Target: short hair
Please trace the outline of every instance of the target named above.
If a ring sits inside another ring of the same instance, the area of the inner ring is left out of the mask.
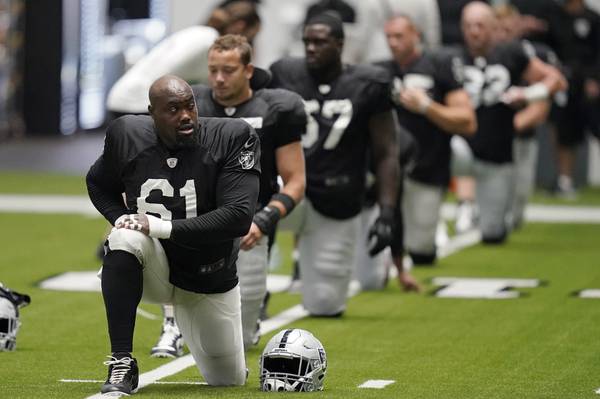
[[[344,39],[343,23],[341,18],[337,12],[330,10],[313,16],[305,23],[305,27],[310,25],[321,24],[328,26],[330,29],[330,35],[338,39]]]
[[[230,1],[214,9],[205,25],[212,27],[218,31],[220,35],[224,34],[228,27],[239,21],[243,21],[249,28],[260,24],[261,21],[254,3],[247,1]]]
[[[510,17],[520,17],[521,15],[518,9],[514,6],[510,4],[500,4],[496,6],[495,5],[494,10],[495,16],[500,19],[502,19]]]
[[[237,49],[240,54],[240,59],[243,65],[247,65],[251,62],[252,58],[252,48],[247,39],[243,36],[235,34],[228,34],[223,36],[218,37],[213,43],[209,49],[209,52],[213,50],[218,51],[229,51]]]

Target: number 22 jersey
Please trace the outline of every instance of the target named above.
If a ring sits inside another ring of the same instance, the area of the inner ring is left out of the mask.
[[[508,88],[521,82],[523,74],[529,64],[530,58],[519,41],[496,45],[486,57],[472,57],[465,48],[461,48],[453,66],[458,76],[460,76],[475,108],[478,121],[478,129],[475,135],[468,140],[475,156],[484,161],[495,163],[505,163],[512,162],[512,143],[515,133],[513,120],[516,110],[505,104],[501,101],[501,97]]]

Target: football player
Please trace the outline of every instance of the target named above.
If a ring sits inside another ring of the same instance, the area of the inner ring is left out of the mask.
[[[378,63],[388,71],[393,78],[392,97],[400,124],[412,135],[418,149],[414,165],[404,180],[404,188],[401,203],[405,229],[404,233],[405,247],[414,265],[433,264],[436,258],[436,247],[435,238],[439,217],[439,213],[450,179],[450,139],[453,134],[469,136],[474,134],[477,126],[476,117],[468,94],[457,79],[452,69],[452,55],[445,51],[427,52],[422,51],[420,31],[408,16],[398,16],[390,19],[383,25],[387,40],[394,59]],[[402,249],[393,254],[396,265],[402,263]]]
[[[242,319],[244,335],[244,344],[247,349],[258,342],[258,322],[262,301],[266,294],[266,281],[268,265],[268,241],[274,234],[278,221],[291,212],[304,195],[305,183],[304,157],[300,139],[306,128],[306,116],[301,98],[298,94],[282,89],[264,89],[252,90],[250,80],[255,70],[251,62],[253,49],[244,37],[237,35],[226,35],[217,39],[210,48],[208,55],[208,75],[210,86],[192,85],[197,102],[199,116],[241,118],[254,127],[261,141],[261,168],[260,191],[255,215],[249,232],[242,238],[237,266],[239,275],[242,303]],[[282,178],[283,185],[280,190],[277,181],[278,174]]]
[[[551,101],[535,101],[518,110],[514,118],[514,125],[516,136],[513,142],[513,154],[515,169],[515,187],[511,210],[513,228],[517,228],[522,225],[524,218],[524,210],[535,183],[535,173],[537,164],[538,144],[536,136],[537,127],[545,122],[550,112]],[[508,4],[504,4],[493,7],[498,21],[498,29],[497,33],[499,41],[508,42],[512,40],[520,40],[527,53],[540,59],[558,68],[559,64],[557,56],[550,47],[540,42],[535,42],[521,39],[524,33],[522,16],[516,8]],[[557,105],[564,103],[565,93],[557,93],[555,100]]]
[[[388,246],[392,238],[393,217],[398,185],[398,147],[396,141],[396,126],[389,96],[389,79],[382,69],[372,66],[351,66],[342,64],[341,57],[344,40],[342,22],[337,14],[328,12],[312,17],[305,25],[303,35],[306,58],[287,58],[278,61],[271,66],[274,87],[280,87],[299,93],[303,98],[308,121],[302,140],[306,162],[306,198],[284,222],[298,234],[303,303],[310,314],[317,316],[340,316],[345,309],[348,288],[352,272],[355,246],[360,225],[360,212],[364,202],[368,152],[372,151],[378,185],[378,200],[381,211],[370,231],[371,246],[370,251],[373,256]]]
[[[497,43],[496,32],[497,22],[492,8],[487,4],[480,1],[470,2],[462,11],[461,25],[465,42],[454,62],[454,67],[464,81],[464,85],[476,109],[478,124],[477,133],[467,141],[474,157],[472,164],[462,166],[462,173],[472,173],[476,180],[476,199],[479,210],[479,227],[482,233],[482,240],[486,243],[501,243],[505,241],[509,230],[509,214],[514,186],[513,153],[513,138],[515,134],[514,118],[517,108],[523,104],[538,101],[546,101],[555,91],[566,89],[566,82],[557,69],[535,57],[530,57],[519,42]],[[519,86],[524,82],[529,86]]]
[[[246,378],[241,322],[240,295],[236,266],[239,238],[249,231],[259,192],[260,146],[258,137],[251,126],[240,120],[206,118],[199,121],[192,89],[185,81],[174,76],[163,76],[153,83],[149,92],[149,116],[123,116],[108,126],[103,153],[92,166],[87,176],[87,185],[90,198],[95,207],[114,227],[108,238],[108,251],[104,257],[101,278],[112,352],[108,361],[108,377],[101,389],[102,393],[129,394],[136,391],[138,383],[138,365],[132,354],[136,308],[142,298],[149,302],[174,304],[177,321],[198,368],[209,385],[244,385]]]

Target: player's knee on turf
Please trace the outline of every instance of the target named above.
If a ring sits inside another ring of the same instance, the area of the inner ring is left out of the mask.
[[[308,294],[305,294],[303,300],[304,306],[312,316],[339,316],[345,309],[346,292],[341,293],[332,287],[322,284],[315,284],[315,289]]]
[[[505,242],[507,237],[507,233],[505,229],[501,232],[493,233],[482,233],[482,242],[486,244],[490,244],[492,245],[497,244],[501,244]]]

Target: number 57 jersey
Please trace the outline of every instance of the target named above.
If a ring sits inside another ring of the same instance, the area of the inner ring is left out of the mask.
[[[390,83],[385,71],[377,67],[368,65],[346,65],[340,75],[332,81],[325,83],[318,82],[309,72],[303,58],[287,58],[276,62],[270,68],[273,75],[272,86],[286,89],[298,93],[303,99],[308,120],[305,134],[301,137],[306,161],[307,188],[306,193],[315,209],[326,216],[338,219],[347,219],[359,213],[363,204],[365,192],[365,180],[370,139],[369,122],[372,115],[390,111],[392,106],[389,97]]]

